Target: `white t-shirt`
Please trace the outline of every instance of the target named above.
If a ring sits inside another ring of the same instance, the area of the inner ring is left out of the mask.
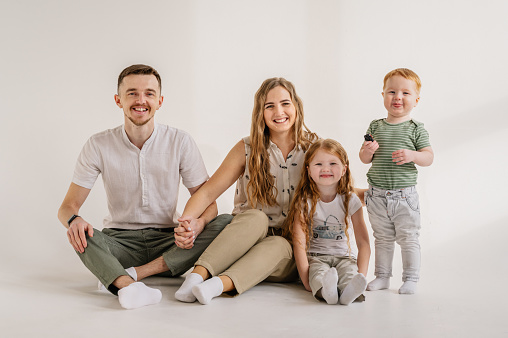
[[[345,219],[344,196],[337,194],[335,198],[332,202],[326,203],[319,200],[316,205],[316,211],[313,217],[313,233],[310,239],[309,252],[337,256],[349,256],[348,250],[347,239],[345,231],[346,227]],[[353,193],[349,202],[348,219],[348,227],[349,241],[351,249],[351,256],[356,258],[358,253],[358,249],[355,241],[353,225],[350,216],[352,215],[362,207],[360,199]],[[310,201],[308,201],[310,209]]]
[[[155,124],[155,128],[151,136],[144,144],[141,150],[132,144],[128,138],[123,125],[94,135],[85,144],[77,161],[72,182],[88,189],[92,188],[99,174],[102,174],[108,202],[109,215],[104,219],[104,228],[140,229],[149,227],[164,228],[177,226],[179,215],[176,210],[180,179],[188,189],[201,185],[209,178],[200,153],[194,141],[188,133],[165,125]]]

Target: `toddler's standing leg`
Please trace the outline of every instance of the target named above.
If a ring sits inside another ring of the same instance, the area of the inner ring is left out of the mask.
[[[420,219],[419,201],[417,192],[414,187],[405,189],[394,219],[396,230],[396,242],[400,245],[403,267],[403,274],[402,279],[404,283],[399,290],[399,294],[415,294],[417,283],[419,279],[419,274],[421,258],[419,241]],[[409,190],[408,194],[405,190]]]
[[[369,194],[367,207],[370,223],[371,223],[375,240],[375,270],[374,272],[376,279],[370,282],[367,287],[367,290],[372,291],[390,288],[390,277],[392,277],[392,265],[394,252],[395,234],[395,228],[387,213],[387,200],[385,196],[370,196]]]

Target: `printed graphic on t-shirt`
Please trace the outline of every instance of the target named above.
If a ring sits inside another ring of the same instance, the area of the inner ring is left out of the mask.
[[[329,214],[323,224],[316,224],[313,229],[313,238],[327,239],[342,240],[346,238],[344,227],[335,216]]]

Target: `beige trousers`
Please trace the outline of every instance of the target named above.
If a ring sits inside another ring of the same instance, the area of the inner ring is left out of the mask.
[[[287,282],[296,280],[298,275],[291,245],[284,237],[268,235],[268,217],[261,211],[253,209],[237,215],[232,220],[208,247],[195,264],[205,267],[212,276],[222,275],[227,276],[233,281],[237,293],[241,294],[262,281],[277,282]]]

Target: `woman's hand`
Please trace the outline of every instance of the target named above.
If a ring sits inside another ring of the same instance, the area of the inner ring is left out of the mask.
[[[183,249],[190,249],[194,246],[194,242],[198,235],[202,232],[204,228],[204,224],[202,220],[195,218],[191,216],[185,216],[178,219],[180,225],[174,229],[175,244],[179,247]]]

